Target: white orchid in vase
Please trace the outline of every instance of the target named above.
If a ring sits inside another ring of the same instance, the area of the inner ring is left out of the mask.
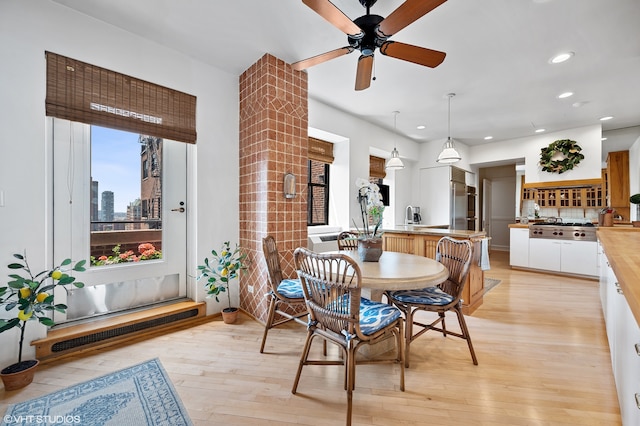
[[[378,232],[382,223],[384,208],[383,200],[378,185],[362,178],[356,179],[356,185],[358,189],[358,200],[360,207],[363,224],[363,232],[356,226],[360,235],[364,238],[374,238],[379,237]]]

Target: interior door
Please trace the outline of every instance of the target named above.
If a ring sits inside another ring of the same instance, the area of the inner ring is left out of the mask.
[[[482,230],[485,231],[487,236],[491,238],[492,223],[491,225],[492,209],[492,184],[491,180],[483,179],[482,214]],[[489,247],[491,244],[491,240],[489,240]]]
[[[58,119],[49,119],[53,144],[53,192],[54,196],[53,223],[53,246],[55,263],[67,258],[74,260],[89,259],[96,249],[96,241],[104,238],[110,248],[120,244],[119,238],[130,239],[131,261],[91,266],[83,273],[76,274],[78,280],[85,283],[85,288],[56,293],[56,300],[69,306],[66,315],[56,313],[56,322],[80,319],[186,297],[186,229],[187,225],[186,174],[186,144],[161,139],[161,150],[146,154],[142,136],[133,134],[135,146],[129,148],[137,158],[133,160],[133,168],[139,167],[137,177],[130,178],[130,185],[138,194],[153,191],[158,197],[156,203],[145,203],[140,199],[129,200],[125,217],[120,224],[119,218],[111,219],[111,227],[98,228],[95,219],[100,183],[95,176],[97,169],[95,157],[92,161],[92,126]],[[161,257],[146,259],[138,249],[137,241],[143,242],[153,234]],[[125,161],[120,152],[116,152],[107,166],[110,174],[126,173],[123,169]],[[127,191],[126,187],[111,191],[102,191],[101,217],[105,215],[110,199],[112,205],[119,192]],[[154,210],[156,219],[147,221],[138,220],[143,209],[149,217]],[[144,186],[151,176],[158,181],[152,189],[145,190]],[[147,165],[153,176],[144,173]],[[117,253],[110,253],[107,257],[115,259]],[[112,148],[117,151],[119,144],[114,143]],[[104,197],[105,192],[111,192],[110,196]],[[120,254],[125,255],[124,247]]]

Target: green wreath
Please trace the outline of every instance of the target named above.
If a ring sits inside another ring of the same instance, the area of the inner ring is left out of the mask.
[[[579,152],[583,149],[574,141],[567,139],[556,140],[547,147],[541,149],[540,162],[543,171],[561,174],[576,167],[585,156]],[[561,153],[565,157],[560,160],[554,160],[552,159],[557,153]]]

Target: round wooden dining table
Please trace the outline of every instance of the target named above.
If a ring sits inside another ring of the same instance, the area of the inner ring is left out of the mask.
[[[362,296],[377,301],[381,301],[385,290],[409,290],[435,286],[445,281],[449,275],[448,269],[442,264],[433,259],[421,256],[396,252],[384,251],[378,262],[366,262],[361,260],[356,249],[330,252],[344,254],[356,261],[361,271],[361,278]],[[394,349],[395,344],[392,339],[387,339],[374,345],[366,345],[359,352],[359,356],[366,358],[373,358]]]
[[[362,261],[355,250],[344,250],[329,253],[340,253],[351,257],[359,266],[361,270],[361,285],[363,289],[367,289],[371,291],[370,299],[380,301],[385,290],[403,290],[416,289],[435,286],[445,281],[449,275],[448,269],[442,264],[433,259],[421,256],[396,252],[384,251],[378,262],[368,262]]]

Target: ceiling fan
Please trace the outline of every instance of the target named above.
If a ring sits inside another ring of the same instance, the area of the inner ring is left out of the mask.
[[[417,64],[433,68],[441,64],[445,58],[446,53],[408,44],[387,40],[393,35],[446,1],[447,0],[406,0],[386,18],[370,13],[370,9],[378,0],[358,0],[366,9],[366,14],[352,21],[344,13],[328,0],[301,0],[309,7],[348,36],[348,45],[292,64],[293,68],[297,70],[303,70],[357,50],[361,52],[358,62],[356,76],[355,90],[364,90],[370,86],[372,73],[375,48],[379,49],[381,54]]]

